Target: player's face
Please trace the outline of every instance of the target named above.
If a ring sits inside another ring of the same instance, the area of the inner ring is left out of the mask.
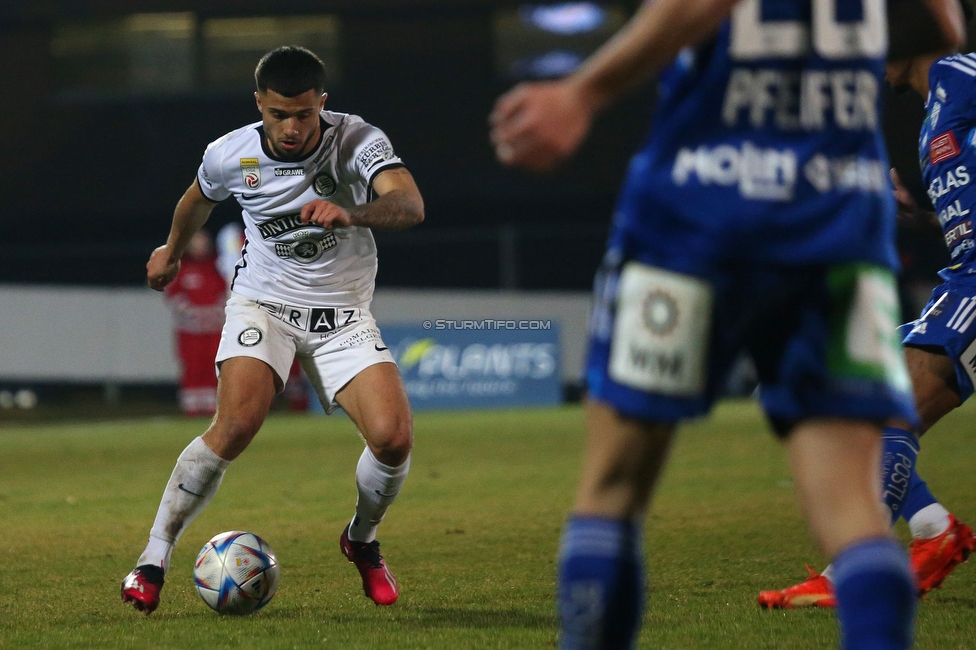
[[[255,93],[257,105],[262,115],[267,144],[276,157],[285,160],[297,160],[307,155],[316,144],[320,134],[319,114],[324,106],[326,95],[317,93],[314,89],[294,97],[285,97],[271,90]]]

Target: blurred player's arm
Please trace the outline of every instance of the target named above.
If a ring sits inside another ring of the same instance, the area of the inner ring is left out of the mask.
[[[419,190],[410,172],[404,167],[396,167],[378,173],[372,181],[372,189],[378,198],[349,210],[328,201],[317,199],[303,206],[301,215],[302,221],[315,223],[326,228],[357,226],[386,231],[401,230],[417,225],[424,220],[424,203]]]
[[[960,49],[965,45],[966,35],[966,23],[963,11],[959,0],[888,0],[889,50],[889,60],[901,60],[913,58],[926,53]]]
[[[573,153],[585,137],[595,115],[630,89],[653,75],[670,62],[683,47],[698,44],[714,34],[738,0],[657,0],[644,4],[635,15],[619,32],[592,55],[572,74],[557,82],[520,84],[499,99],[490,118],[492,129],[491,137],[498,159],[504,164],[539,170],[550,168]]]
[[[596,114],[634,86],[650,77],[671,61],[683,47],[698,44],[713,35],[739,0],[655,0],[645,3],[630,21],[571,75],[557,82],[521,84],[499,98],[490,117],[491,137],[498,160],[504,164],[538,170],[549,169],[572,154],[586,136]],[[934,51],[963,43],[965,35],[964,22],[958,0],[891,0],[895,14],[891,22],[900,36],[895,44],[900,59],[915,50]]]
[[[180,261],[189,242],[208,219],[216,203],[207,198],[201,191],[198,180],[196,178],[178,202],[174,214],[170,232],[166,243],[153,251],[147,265],[147,278],[150,288],[161,292],[176,276],[180,267]]]

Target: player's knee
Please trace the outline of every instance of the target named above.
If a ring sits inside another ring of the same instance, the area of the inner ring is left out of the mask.
[[[218,410],[217,416],[204,436],[205,440],[215,453],[225,459],[232,460],[238,456],[248,445],[262,425],[264,417],[257,414],[240,413],[224,414]]]
[[[396,414],[373,421],[368,431],[364,433],[368,444],[374,455],[381,463],[392,466],[398,466],[406,460],[412,448],[413,437],[412,420],[409,415]]]

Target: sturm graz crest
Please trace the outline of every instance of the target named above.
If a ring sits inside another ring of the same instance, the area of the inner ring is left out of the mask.
[[[302,263],[312,262],[320,258],[324,251],[331,249],[337,245],[337,240],[335,234],[330,231],[316,233],[311,236],[304,237],[293,242],[275,242],[275,253],[280,257],[286,259],[294,259]]]
[[[239,334],[238,338],[238,342],[241,346],[248,347],[252,347],[258,344],[263,338],[261,330],[255,327],[248,327]]]
[[[336,185],[335,181],[328,173],[323,171],[316,175],[313,182],[313,188],[316,194],[325,198],[331,197],[336,192]]]
[[[313,240],[304,240],[295,243],[292,250],[295,258],[302,262],[312,261],[318,257],[322,249],[317,241]]]

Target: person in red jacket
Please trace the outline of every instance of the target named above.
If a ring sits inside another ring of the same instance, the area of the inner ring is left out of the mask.
[[[217,260],[212,239],[206,231],[201,230],[192,239],[175,280],[165,288],[165,298],[174,313],[177,352],[180,366],[179,405],[184,414],[190,416],[214,415],[216,409],[217,381],[214,363],[224,320],[224,309],[227,293],[227,285],[217,266]]]

